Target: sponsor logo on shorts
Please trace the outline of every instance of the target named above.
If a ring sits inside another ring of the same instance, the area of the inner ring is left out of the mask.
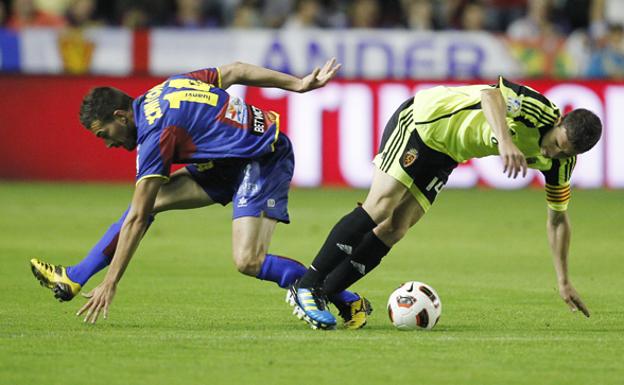
[[[267,207],[272,208],[274,208],[276,204],[276,203],[274,199],[268,199],[267,202]]]
[[[402,163],[404,167],[408,167],[414,163],[418,156],[418,150],[414,148],[411,148],[405,152],[403,156]]]
[[[242,198],[241,196],[237,203],[237,207],[241,208],[243,207],[247,207],[248,201],[248,199],[247,198],[243,196]]]
[[[196,167],[199,172],[203,172],[213,168],[214,167],[214,163],[211,161],[204,163],[199,163],[195,164]]]

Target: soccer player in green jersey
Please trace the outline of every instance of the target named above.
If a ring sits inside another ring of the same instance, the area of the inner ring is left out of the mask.
[[[526,174],[528,167],[540,170],[545,178],[548,209],[547,233],[554,260],[560,295],[572,310],[579,310],[589,317],[589,313],[569,279],[567,265],[571,229],[566,210],[570,199],[570,179],[577,155],[591,149],[601,137],[602,126],[598,117],[586,109],[576,109],[562,117],[559,109],[545,97],[531,88],[513,83],[501,77],[497,85],[477,85],[457,87],[436,87],[419,92],[400,106],[388,122],[383,134],[379,152],[374,159],[375,170],[371,187],[364,203],[342,218],[334,227],[305,275],[290,288],[288,299],[298,316],[311,324],[319,324],[315,318],[328,319],[332,314],[326,310],[325,300],[350,286],[377,266],[388,252],[427,211],[445,184],[452,170],[460,163],[472,158],[499,155],[503,161],[505,174],[511,178]]]

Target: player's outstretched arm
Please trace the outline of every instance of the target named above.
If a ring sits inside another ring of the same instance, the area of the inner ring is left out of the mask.
[[[513,142],[509,130],[506,120],[506,105],[502,95],[498,88],[489,88],[481,91],[481,104],[487,121],[493,130],[497,140],[499,152],[504,164],[504,168],[503,172],[509,177],[516,178],[520,173],[524,176],[526,176],[528,166],[525,157]]]
[[[157,194],[163,182],[163,178],[147,178],[138,182],[134,193],[130,209],[122,226],[116,250],[105,278],[91,293],[88,301],[77,313],[78,317],[86,312],[84,322],[95,323],[101,311],[106,319],[108,315],[108,309],[116,291],[116,287],[139,244],[141,239],[147,228],[149,222],[148,218],[153,209]]]
[[[237,62],[219,67],[222,88],[227,88],[231,85],[236,84],[264,87],[273,87],[296,92],[305,92],[322,87],[334,77],[342,64],[337,64],[335,59],[333,58],[325,63],[321,68],[315,68],[311,73],[304,77],[300,78],[287,74],[261,67],[245,63]]]
[[[557,275],[559,291],[562,298],[568,305],[572,311],[580,310],[585,316],[589,317],[590,313],[571,283],[568,276],[568,268],[567,264],[571,234],[571,226],[566,211],[556,211],[549,208],[548,210],[547,231],[549,242],[552,252],[554,265]]]

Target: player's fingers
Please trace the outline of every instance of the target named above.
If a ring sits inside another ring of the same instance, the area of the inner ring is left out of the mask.
[[[76,316],[80,316],[81,314],[92,306],[92,302],[90,299],[86,304],[81,307],[76,314]]]
[[[332,58],[326,62],[324,68],[323,68],[326,72],[333,68],[336,62],[336,58],[334,57]]]
[[[98,300],[97,299],[89,309],[84,319],[84,322],[89,322],[89,320],[91,320],[95,312],[100,305],[100,301]]]
[[[522,155],[516,155],[516,175],[519,176],[523,174],[524,172],[524,166],[523,159]]]
[[[521,159],[522,169],[522,176],[525,177],[526,177],[528,170],[528,165],[526,159],[523,155]]]
[[[102,304],[95,309],[91,322],[93,324],[95,324],[97,320],[102,309]]]
[[[109,304],[107,303],[104,307],[103,315],[104,319],[107,319],[108,317],[108,310]]]
[[[88,323],[90,319],[96,306],[92,306],[87,312],[83,320],[83,322]]]
[[[332,67],[335,60],[334,58],[330,59],[331,60],[326,61],[322,69],[323,72],[327,72]]]
[[[571,300],[575,305],[586,317],[590,317],[590,314],[587,308],[584,303],[579,299],[581,298],[574,298],[574,296]]]
[[[517,163],[514,155],[512,154],[513,155],[509,155],[509,159],[508,170],[509,171],[508,175],[509,177],[513,177],[515,172],[516,172],[516,163]]]
[[[525,158],[521,155],[523,154],[517,154],[515,159],[516,161],[516,169],[514,178],[515,178],[523,173],[524,169],[524,163],[523,165],[524,159]]]
[[[526,161],[523,155],[522,154],[518,154],[517,156],[516,154],[516,176],[514,176],[514,178],[521,175],[524,176],[526,175]]]
[[[516,169],[516,162],[514,158],[512,157],[511,156],[510,160],[508,177],[512,178],[516,176],[513,175],[517,172]]]
[[[329,69],[328,70],[325,74],[325,78],[328,80],[332,79],[335,75],[337,71],[340,67],[341,66],[337,66]]]
[[[316,79],[320,72],[320,68],[319,67],[315,67],[313,71],[312,72],[312,79]]]
[[[333,68],[332,68],[322,75],[322,79],[321,82],[323,86],[329,82],[329,81],[335,77],[337,71],[340,69],[341,65],[340,64]]]
[[[515,157],[513,157],[510,169],[510,176],[515,179],[517,175],[518,171],[518,167],[517,160]]]
[[[577,310],[576,306],[570,297],[568,297],[564,298],[564,300],[569,307],[572,312],[573,310],[573,312]]]

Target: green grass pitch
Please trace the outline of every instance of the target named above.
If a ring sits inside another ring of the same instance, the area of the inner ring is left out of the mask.
[[[487,190],[444,191],[426,217],[397,245],[378,269],[354,288],[371,299],[375,310],[366,329],[355,331],[313,331],[291,315],[281,288],[237,273],[230,258],[230,209],[219,206],[160,214],[141,245],[119,287],[108,320],[86,326],[74,314],[84,301],[56,303],[50,291],[40,288],[29,271],[28,261],[33,255],[55,263],[70,264],[81,258],[128,204],[132,187],[122,185],[36,184],[2,182],[0,190],[0,385],[48,384],[340,384],[622,384],[624,380],[624,193],[620,191],[574,191],[570,211],[573,229],[570,264],[571,278],[592,313],[591,319],[569,311],[559,297],[545,233],[546,208],[542,190],[528,190],[508,192]],[[366,196],[362,190],[293,190],[290,197],[291,225],[278,225],[270,251],[310,263],[333,223]],[[444,310],[439,325],[431,332],[399,332],[390,325],[385,307],[388,295],[404,280],[421,280],[433,286],[441,296]],[[89,289],[102,279],[102,272],[85,286]]]

